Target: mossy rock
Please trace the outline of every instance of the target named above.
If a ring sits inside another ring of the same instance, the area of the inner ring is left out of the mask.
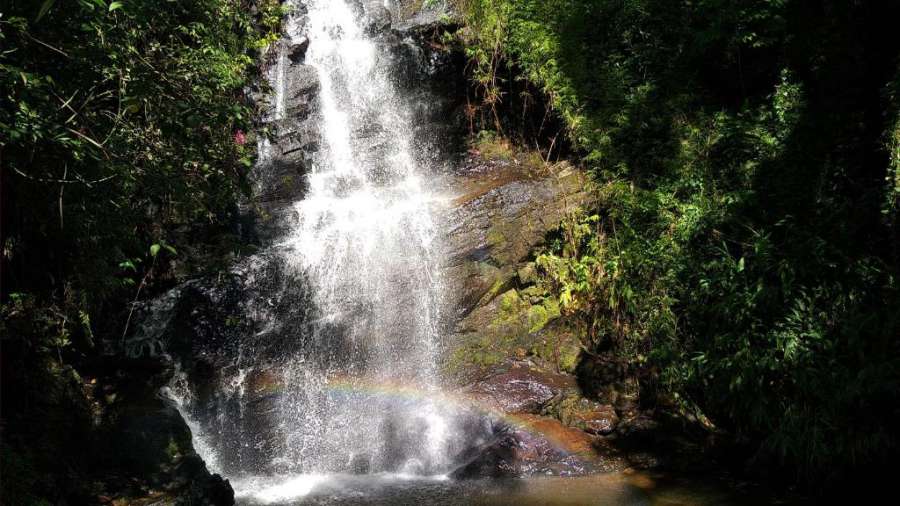
[[[467,329],[467,333],[460,346],[453,353],[448,361],[447,366],[449,372],[456,372],[467,365],[486,367],[497,364],[507,357],[519,357],[528,351],[541,346],[539,335],[548,324],[561,316],[558,305],[554,300],[546,298],[534,299],[534,295],[523,296],[521,292],[515,289],[509,289],[494,298],[490,305],[480,308],[482,319],[475,319]],[[570,362],[573,370],[575,360],[566,354],[567,368]],[[539,304],[533,304],[530,300],[539,300]]]
[[[532,354],[539,357],[549,364],[557,365],[561,372],[574,373],[578,365],[581,354],[581,348],[580,343],[570,335],[560,334],[552,334],[546,336],[534,345],[530,350]]]
[[[530,306],[527,314],[529,329],[529,333],[536,333],[543,329],[549,321],[549,315],[546,309],[540,305]]]
[[[547,404],[544,413],[560,420],[564,425],[582,430],[597,435],[611,433],[619,423],[619,418],[613,406],[590,400],[574,392],[566,392]]]
[[[538,338],[530,350],[531,354],[540,358],[545,362],[559,368],[560,372],[574,373],[580,363],[582,350],[581,342],[577,334],[570,329],[565,319],[560,319],[559,307],[554,299],[546,299],[543,306],[547,311],[549,318],[549,322],[538,334]]]
[[[517,270],[517,275],[520,285],[530,285],[536,283],[538,280],[538,273],[535,266],[534,262],[528,262]]]

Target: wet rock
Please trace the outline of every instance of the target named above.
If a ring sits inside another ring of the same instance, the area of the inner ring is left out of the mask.
[[[506,413],[539,413],[546,403],[562,392],[577,388],[574,378],[568,375],[558,374],[540,371],[523,364],[513,364],[517,366],[490,376],[468,387],[464,391],[466,395],[484,406]]]
[[[625,467],[625,463],[611,452],[598,452],[597,439],[586,432],[566,426],[556,419],[532,415],[519,416],[514,426],[513,435],[517,442],[515,457],[521,475],[542,475],[575,476],[601,471],[611,471]]]
[[[622,470],[627,464],[614,452],[603,446],[599,439],[579,430],[565,426],[555,419],[536,415],[522,414],[498,423],[494,438],[483,444],[472,448],[468,459],[461,459],[462,465],[450,475],[457,479],[472,479],[490,477],[520,477],[538,475],[575,476],[604,471]]]
[[[286,72],[286,97],[288,100],[288,115],[293,119],[302,119],[305,117],[301,114],[299,118],[295,114],[297,109],[309,103],[312,99],[311,95],[318,92],[320,85],[320,81],[315,67],[308,65],[297,64],[291,66],[288,72]],[[290,110],[293,102],[297,102],[294,106],[294,110]]]
[[[299,42],[291,45],[289,49],[288,56],[290,60],[294,63],[301,63],[304,61],[306,52],[309,46],[310,42],[309,38],[304,36],[300,38]]]
[[[234,504],[234,493],[228,481],[210,473],[192,445],[190,430],[178,411],[172,404],[159,395],[159,390],[172,374],[171,364],[160,358],[147,358],[110,361],[95,380],[97,395],[104,393],[101,426],[103,430],[100,451],[100,467],[115,470],[111,475],[122,479],[120,483],[112,482],[106,485],[117,495],[134,499],[147,494],[151,490],[163,490],[171,504],[206,504],[224,506]]]
[[[604,404],[582,397],[576,393],[569,393],[556,399],[547,406],[545,413],[552,414],[567,426],[573,427],[595,435],[607,435],[614,431],[619,422],[619,417],[614,407],[608,404]]]
[[[467,453],[458,458],[462,464],[449,475],[455,479],[470,479],[516,477],[521,475],[520,463],[516,460],[519,443],[517,439],[508,427],[504,427],[498,435],[487,443],[470,448]]]
[[[618,423],[618,417],[613,407],[608,405],[600,405],[588,411],[580,412],[576,415],[576,426],[592,434],[608,434],[612,432]]]
[[[234,492],[229,481],[216,474],[210,475],[202,459],[196,455],[192,455],[185,458],[177,467],[178,479],[173,483],[182,485],[183,491],[175,502],[177,504],[191,505],[200,504],[215,506],[234,506]]]
[[[557,226],[565,215],[588,202],[584,176],[572,167],[563,165],[548,174],[541,174],[511,162],[486,162],[470,156],[456,174],[450,190],[456,204],[444,222],[452,224],[447,233],[448,245],[447,278],[454,284],[452,291],[460,315],[464,316],[472,310],[493,287],[506,286],[528,262],[528,254],[542,243],[546,234]]]
[[[404,32],[429,30],[450,23],[454,23],[459,17],[453,9],[453,2],[423,2],[415,0],[401,0],[392,3],[394,18],[398,20],[397,29]]]
[[[372,0],[365,3],[364,7],[365,13],[365,17],[363,25],[367,34],[371,36],[376,36],[389,30],[391,25],[391,12],[383,3],[379,1]]]

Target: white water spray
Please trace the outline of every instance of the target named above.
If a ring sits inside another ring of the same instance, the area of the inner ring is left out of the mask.
[[[287,30],[289,38],[309,37],[310,43],[305,62],[316,69],[320,81],[321,135],[323,142],[309,177],[307,197],[295,204],[297,222],[287,241],[288,262],[311,283],[320,322],[312,330],[317,356],[304,355],[286,369],[284,381],[292,395],[285,407],[285,423],[302,426],[289,435],[288,451],[304,471],[336,470],[349,463],[366,469],[434,472],[447,462],[445,423],[433,403],[404,403],[362,392],[346,392],[336,397],[331,391],[335,379],[359,385],[402,383],[423,390],[436,389],[441,288],[439,252],[431,210],[434,200],[422,183],[430,168],[417,166],[408,109],[392,81],[390,61],[362,26],[363,16],[343,1],[309,0],[302,28],[292,18]]]

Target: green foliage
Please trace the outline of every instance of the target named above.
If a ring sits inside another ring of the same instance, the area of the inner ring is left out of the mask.
[[[757,444],[759,458],[774,458],[807,483],[831,483],[889,462],[889,455],[898,449],[897,412],[900,372],[898,297],[897,181],[900,173],[897,64],[900,45],[891,34],[897,9],[828,1],[821,8],[788,0],[467,0],[458,2],[468,24],[463,33],[484,109],[496,111],[498,101],[510,100],[511,80],[524,79],[541,89],[566,127],[569,140],[595,177],[598,205],[590,212],[568,218],[537,259],[542,287],[557,295],[563,312],[584,325],[583,345],[597,352],[607,350],[629,360],[641,377],[645,398],[662,389],[701,407],[718,424]],[[514,77],[497,70],[511,67],[519,70]]]
[[[3,383],[3,499],[18,504],[78,502],[94,480],[88,464],[97,414],[87,399],[84,381],[72,366],[83,368],[105,350],[100,343],[118,342],[128,327],[130,303],[149,296],[191,272],[181,252],[199,250],[232,227],[238,199],[248,186],[246,176],[255,156],[251,132],[256,112],[245,91],[258,81],[257,52],[277,37],[283,8],[277,0],[44,0],[5,2],[0,15],[0,143],[2,223],[0,227],[0,330]]]
[[[236,132],[251,129],[255,112],[244,91],[257,74],[253,52],[276,36],[282,9],[276,0],[259,1],[256,17],[250,15],[250,3],[242,0],[156,1],[147,0],[46,2],[15,2],[0,18],[2,104],[0,119],[4,193],[3,226],[4,299],[10,291],[30,292],[50,303],[73,299],[74,306],[61,308],[76,323],[79,309],[91,314],[110,306],[115,310],[134,295],[122,291],[146,278],[161,248],[173,255],[180,239],[172,234],[177,227],[200,222],[226,227],[235,211],[236,198],[246,187],[246,172],[253,162],[254,148],[237,139]],[[169,258],[154,270],[153,277],[167,277]]]

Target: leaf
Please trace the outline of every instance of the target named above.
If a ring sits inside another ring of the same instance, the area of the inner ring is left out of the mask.
[[[177,255],[177,252],[175,248],[167,244],[163,243],[163,246],[166,251],[173,255]]]
[[[111,12],[122,7],[123,7],[123,3],[118,1],[115,1],[109,4],[108,12]]]
[[[737,265],[737,272],[743,272],[745,267],[745,260],[742,256]]]
[[[150,253],[151,257],[156,257],[161,249],[161,245],[159,244],[154,244],[150,246]]]
[[[41,20],[55,3],[55,0],[45,0],[41,6],[35,19],[35,23]]]
[[[129,260],[128,260],[121,262],[119,265],[120,268],[125,269],[129,269],[136,272],[136,268],[133,262]]]

